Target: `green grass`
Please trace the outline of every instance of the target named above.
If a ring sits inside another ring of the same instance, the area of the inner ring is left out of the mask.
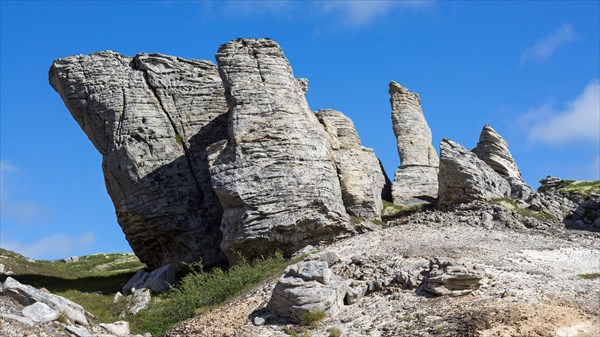
[[[124,300],[113,303],[114,294],[131,278],[136,271],[144,267],[132,254],[102,254],[80,257],[78,262],[67,263],[60,261],[31,261],[16,253],[0,249],[0,262],[15,273],[12,277],[23,283],[32,285],[38,288],[44,287],[51,292],[69,299],[81,305],[96,317],[95,322],[112,322],[125,319],[130,322],[132,333],[140,333],[150,332],[154,336],[159,336],[178,322],[200,313],[206,312],[243,293],[262,281],[282,273],[287,265],[298,261],[285,259],[278,253],[271,257],[257,260],[251,264],[243,261],[226,271],[217,268],[209,272],[202,272],[202,266],[198,264],[170,292],[153,296],[148,307],[137,314],[124,317],[119,317],[126,304]]]
[[[327,329],[328,335],[328,337],[341,337],[342,333],[342,332],[339,328],[335,327],[330,327],[332,328]]]
[[[510,197],[503,198],[498,198],[490,200],[491,203],[496,204],[502,206],[507,209],[515,212],[523,216],[532,217],[540,221],[549,221],[555,219],[552,215],[544,212],[540,212],[536,211],[526,208],[522,208],[518,207],[515,199]]]
[[[383,222],[387,223],[387,222],[399,219],[410,215],[419,212],[425,211],[428,207],[428,205],[424,204],[408,206],[403,206],[394,204],[390,202],[383,200],[382,218]]]
[[[311,337],[312,335],[309,329],[303,328],[302,329],[297,331],[291,326],[285,326],[282,331],[292,337]]]
[[[312,326],[317,324],[326,318],[327,316],[324,310],[316,310],[314,311],[308,311],[302,314],[299,318],[302,325],[308,325]]]
[[[589,199],[590,195],[594,193],[600,194],[600,180],[590,181],[581,181],[565,180],[559,188],[559,191],[563,192],[580,194],[583,199]]]
[[[600,278],[600,273],[587,273],[585,274],[578,274],[579,277],[585,279],[596,279]]]
[[[172,288],[171,292],[154,297],[148,308],[133,316],[126,317],[134,333],[150,332],[154,336],[160,336],[177,322],[191,317],[198,313],[206,312],[248,290],[261,281],[282,273],[290,262],[284,258],[278,253],[271,257],[257,260],[253,263],[242,262],[226,271],[216,268],[209,272],[202,272],[198,265],[190,274],[183,278],[180,284]]]

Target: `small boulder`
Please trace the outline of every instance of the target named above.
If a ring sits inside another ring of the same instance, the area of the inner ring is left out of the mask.
[[[463,264],[458,264],[452,261],[441,261],[437,258],[430,261],[429,271],[426,274],[423,282],[421,286],[426,292],[437,295],[459,296],[468,294],[480,287],[480,281],[485,277],[485,272],[473,266],[470,267]]]
[[[131,294],[133,289],[138,289],[145,288],[149,289],[154,293],[161,293],[166,291],[169,289],[169,285],[174,283],[176,281],[175,274],[175,270],[173,264],[167,264],[149,273],[143,270],[139,270],[123,287],[121,291],[125,296]]]
[[[116,336],[128,336],[130,333],[129,323],[125,321],[119,321],[109,324],[99,324],[99,325],[110,333]]]
[[[128,300],[128,304],[126,309],[121,315],[121,318],[128,314],[135,314],[139,312],[147,307],[150,301],[151,297],[150,289],[143,288],[141,289],[136,289]]]
[[[37,302],[33,304],[25,307],[22,311],[23,316],[29,319],[34,322],[39,323],[44,323],[50,321],[56,320],[59,316],[59,312],[53,309],[47,305],[41,302]]]
[[[317,311],[324,311],[326,315],[330,317],[335,315],[343,305],[344,298],[348,288],[342,278],[332,273],[328,267],[326,262],[318,261],[302,262],[289,266],[275,287],[267,307],[271,311],[281,316],[286,317],[293,322],[301,322],[301,318],[305,313]]]

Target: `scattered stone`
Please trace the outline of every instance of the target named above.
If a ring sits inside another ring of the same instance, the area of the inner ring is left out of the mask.
[[[397,170],[392,188],[392,195],[394,203],[400,205],[410,205],[430,203],[436,199],[438,194],[438,168],[439,162],[437,154],[432,144],[432,134],[423,114],[419,96],[396,82],[389,83],[390,102],[392,109],[392,123],[397,142],[398,151],[400,158],[400,165]]]
[[[474,267],[468,267],[464,265],[459,265],[452,261],[441,261],[437,259],[432,259],[430,263],[429,271],[426,275],[422,284],[422,289],[432,294],[437,295],[459,296],[468,294],[480,287],[480,281],[485,277],[485,272]]]
[[[21,316],[12,314],[0,313],[0,317],[9,319],[14,320],[27,325],[32,326],[35,324],[33,321],[28,318]]]
[[[161,293],[166,291],[169,289],[169,285],[175,283],[176,280],[175,275],[175,269],[172,264],[167,264],[149,273],[143,270],[139,270],[123,287],[121,291],[124,295],[130,295],[133,289],[149,288],[153,293]]]
[[[320,256],[320,260],[321,260],[327,263],[329,267],[340,261],[340,257],[339,254],[333,251],[329,251],[322,253]]]
[[[108,191],[114,203],[119,224],[136,255],[152,270],[170,262],[196,262],[201,259],[205,266],[221,265],[227,262],[219,246],[222,209],[211,185],[206,158],[206,149],[208,145],[226,138],[227,109],[222,82],[215,65],[208,61],[190,60],[158,54],[139,54],[132,58],[112,51],[106,51],[87,55],[79,55],[55,60],[49,72],[50,83],[59,94],[74,118],[103,157],[102,165]]]
[[[353,286],[352,285],[347,288],[347,292],[344,300],[344,304],[349,305],[355,304],[356,303],[360,301],[366,294],[369,289],[369,288],[368,284],[363,283],[361,284],[357,284]]]
[[[72,256],[67,258],[66,258],[62,260],[63,262],[68,263],[78,262],[79,261],[79,257],[77,256]]]
[[[110,333],[116,336],[127,336],[130,334],[130,330],[129,323],[125,321],[118,321],[113,323],[107,324],[99,324],[99,326],[105,329]]]
[[[222,45],[216,56],[229,110],[228,134],[230,139],[214,143],[209,149],[209,162],[212,185],[224,209],[221,225],[223,236],[221,246],[231,261],[241,255],[250,258],[265,256],[278,249],[288,256],[305,245],[350,234],[352,230],[342,199],[342,194],[328,135],[308,106],[303,89],[293,74],[291,66],[277,43],[268,39],[239,39]]]
[[[143,288],[141,289],[136,289],[133,293],[128,300],[128,304],[126,310],[121,315],[121,318],[128,314],[132,315],[137,313],[146,308],[149,303],[151,298],[151,294],[150,289]]]
[[[507,181],[473,153],[467,150],[459,144],[444,138],[440,145],[439,189],[439,206],[446,207],[459,203],[463,203],[475,200],[487,200],[509,196],[511,192],[511,188]]]
[[[23,316],[37,323],[43,323],[55,320],[59,318],[59,312],[53,309],[47,305],[41,302],[37,302],[25,307],[22,311]]]
[[[375,155],[374,151],[363,147],[353,122],[340,111],[329,110],[320,110],[315,114],[329,135],[342,192],[343,201],[347,211],[350,215],[367,219],[380,219],[382,207],[382,193],[387,181],[378,159]]]
[[[274,289],[267,307],[270,311],[288,319],[293,322],[299,322],[303,313],[323,310],[328,317],[335,316],[343,304],[347,288],[345,283],[342,278],[332,273],[325,262],[317,261],[307,261],[298,263],[287,268],[284,274],[279,280]]]
[[[4,264],[0,264],[0,274],[4,274],[5,268]]]
[[[82,327],[75,326],[71,325],[67,325],[66,327],[65,325],[65,330],[72,334],[76,337],[94,337],[88,330]]]
[[[8,277],[3,284],[1,294],[15,299],[24,306],[28,306],[33,304],[36,302],[41,302],[47,305],[51,308],[65,315],[70,321],[84,325],[88,325],[88,321],[85,315],[90,315],[80,305],[60,296],[52,294],[46,291],[39,290],[31,286],[22,284],[16,280],[10,277]]]
[[[394,281],[402,286],[402,288],[407,289],[415,289],[418,287],[419,283],[419,277],[418,273],[414,273],[410,271],[403,269],[401,269],[396,276],[395,275]]]
[[[256,326],[261,326],[265,324],[266,322],[265,318],[259,316],[255,316],[253,320],[253,324]]]
[[[114,297],[113,299],[113,303],[117,303],[124,297],[122,293],[121,292],[117,292]]]

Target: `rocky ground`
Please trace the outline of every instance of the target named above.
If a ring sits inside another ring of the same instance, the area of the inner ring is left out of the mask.
[[[324,251],[335,251],[342,259],[331,266],[333,272],[347,279],[368,282],[378,281],[382,289],[370,292],[356,304],[343,306],[339,314],[322,322],[316,326],[302,328],[294,326],[300,336],[303,328],[313,336],[329,336],[328,329],[335,327],[341,330],[344,336],[600,336],[600,278],[586,278],[579,276],[600,273],[600,234],[586,231],[519,230],[496,227],[489,228],[453,223],[421,223],[396,226],[343,240],[320,248]],[[251,320],[264,309],[277,280],[273,279],[225,306],[183,322],[167,333],[168,337],[191,336],[288,336],[284,330],[288,322],[271,317],[264,326],[255,326]],[[392,281],[402,269],[416,274],[427,269],[431,258],[450,260],[475,266],[486,273],[480,288],[468,295],[456,297],[435,297],[419,290],[405,289]]]

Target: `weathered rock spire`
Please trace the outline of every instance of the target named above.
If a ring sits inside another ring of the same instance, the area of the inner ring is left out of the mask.
[[[423,114],[418,94],[412,92],[402,85],[392,81],[389,85],[390,101],[392,109],[392,123],[397,142],[398,151],[400,158],[400,165],[396,173],[392,189],[392,195],[395,204],[404,205],[427,203],[431,202],[437,198],[438,188],[437,172],[439,163],[438,156],[432,144],[432,134]]]

